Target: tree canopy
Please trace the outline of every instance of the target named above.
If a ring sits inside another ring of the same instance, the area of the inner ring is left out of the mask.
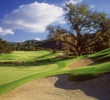
[[[46,29],[48,29],[50,33],[49,36],[69,45],[72,47],[73,47],[73,52],[77,55],[82,55],[82,53],[93,52],[95,47],[103,44],[109,40],[110,40],[110,33],[109,35],[110,24],[110,20],[104,12],[95,12],[93,11],[85,4],[74,5],[70,3],[71,4],[66,4],[64,8],[65,14],[65,19],[68,26],[69,24],[69,29],[66,29],[59,27],[50,26]],[[108,37],[109,39],[107,39]]]

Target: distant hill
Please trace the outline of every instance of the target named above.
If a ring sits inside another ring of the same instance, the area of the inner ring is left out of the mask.
[[[41,41],[35,40],[27,40],[23,42],[16,42],[18,43],[14,42],[9,42],[10,46],[11,44],[12,50],[26,50],[24,51],[28,50],[26,51],[31,50],[35,50],[48,49],[58,49],[58,50],[62,49],[62,43],[61,42],[57,42],[57,41],[52,39],[49,39]]]
[[[44,48],[57,49],[59,50],[62,49],[62,43],[57,41],[53,39],[48,39],[46,40],[45,40],[39,43],[37,46],[42,48],[43,47]]]

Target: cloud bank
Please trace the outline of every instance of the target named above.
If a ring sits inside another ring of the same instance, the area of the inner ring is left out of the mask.
[[[33,2],[35,3],[20,6],[18,9],[14,10],[11,12],[5,15],[3,19],[2,20],[2,24],[0,30],[0,34],[3,35],[10,34],[14,34],[14,30],[21,30],[27,32],[44,32],[47,25],[51,24],[55,22],[61,22],[63,14],[64,14],[63,9],[63,8],[53,5],[54,4],[43,3]]]

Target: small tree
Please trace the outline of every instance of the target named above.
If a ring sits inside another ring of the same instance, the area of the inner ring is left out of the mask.
[[[11,47],[7,42],[2,40],[1,38],[0,41],[0,54],[3,53],[10,53],[11,51]]]

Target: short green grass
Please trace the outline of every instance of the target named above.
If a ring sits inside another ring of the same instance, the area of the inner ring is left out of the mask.
[[[46,57],[51,56],[52,53],[51,53],[47,51],[42,50],[40,51],[35,52],[37,51],[14,51],[10,54],[0,54],[0,62],[6,62],[17,61],[21,62],[22,61],[26,62],[24,61],[31,61],[36,60],[36,58],[42,57]]]
[[[46,51],[35,51],[37,52],[31,51],[25,51],[27,52],[21,51],[14,51],[13,53],[9,54],[1,54],[0,57],[1,61],[0,59],[0,65],[1,63],[0,68],[0,94],[2,94],[16,87],[29,81],[35,80],[35,79],[48,76],[57,74],[61,72],[63,72],[63,67],[65,66],[62,67],[58,65],[64,65],[62,64],[61,63],[65,62],[64,60],[60,62],[60,59],[53,59],[53,56],[56,56],[60,54],[58,53],[54,53],[54,54],[50,52]],[[9,64],[11,63],[9,62],[21,62],[19,63],[14,64],[16,63]],[[7,62],[7,64],[3,64],[3,62]],[[18,58],[17,60],[15,59]]]
[[[57,64],[53,64],[49,65],[36,66],[24,67],[26,66],[14,67],[10,67],[6,66],[4,67],[0,67],[0,86],[7,83],[20,79],[31,75],[41,73],[52,70],[56,69],[58,66]]]
[[[106,49],[106,50],[93,54],[87,55],[86,56],[74,57],[71,59],[65,59],[57,58],[53,59],[53,56],[58,56],[59,54],[59,52],[55,53],[50,53],[52,52],[41,50],[43,51],[25,51],[27,52],[21,51],[14,51],[13,53],[9,54],[1,54],[0,57],[0,95],[9,91],[27,82],[41,78],[54,75],[66,73],[69,74],[69,78],[70,80],[81,81],[93,78],[94,77],[96,77],[105,73],[109,73],[110,71],[110,63],[108,59],[110,58],[110,49]],[[79,59],[90,58],[95,58],[93,57],[98,57],[97,61],[96,59],[96,64],[91,65],[89,66],[85,66],[78,68],[71,69],[71,70],[67,68],[69,63]],[[18,62],[16,63],[11,63],[11,64],[8,62]],[[104,60],[104,61],[102,64],[101,62]]]

